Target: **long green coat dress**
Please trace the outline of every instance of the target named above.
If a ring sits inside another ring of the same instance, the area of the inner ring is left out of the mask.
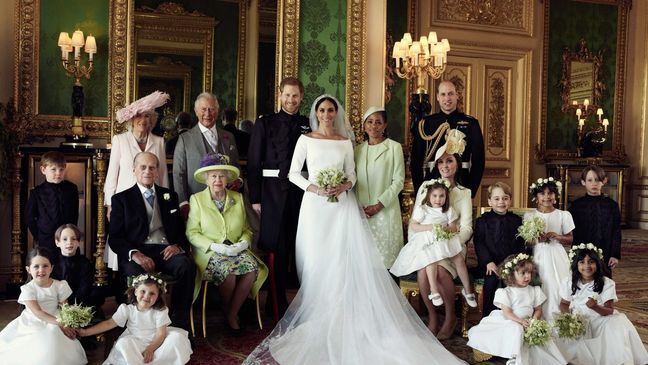
[[[403,188],[405,174],[404,165],[404,157],[401,144],[387,138],[381,143],[374,145],[369,145],[367,141],[355,147],[355,157],[357,181],[356,188],[358,199],[363,206],[373,205],[380,202],[386,207],[368,220],[371,229],[379,251],[387,270],[391,267],[403,245],[403,231],[401,211],[398,196]]]

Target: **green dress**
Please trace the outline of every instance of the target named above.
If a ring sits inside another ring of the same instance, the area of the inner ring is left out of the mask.
[[[356,172],[357,176],[356,191],[358,198],[363,207],[381,202],[384,206],[383,210],[367,220],[386,269],[391,267],[403,245],[403,231],[401,211],[398,196],[402,189],[405,175],[404,168],[404,158],[401,145],[390,139],[386,139],[377,145],[369,145],[367,141],[355,147],[355,154]]]

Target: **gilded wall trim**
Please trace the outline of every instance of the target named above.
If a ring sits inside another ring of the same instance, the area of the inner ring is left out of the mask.
[[[278,87],[285,77],[298,77],[298,53],[300,0],[277,0],[277,27],[276,68],[275,70],[277,87],[275,101],[277,108],[279,108]]]
[[[242,0],[239,4],[239,33],[238,38],[239,40],[237,66],[237,90],[236,97],[237,95],[236,109],[239,116],[246,116],[245,89],[245,78],[247,42],[246,37],[248,26],[248,16],[249,0]]]
[[[451,81],[455,86],[458,96],[457,109],[465,113],[470,114],[470,103],[471,97],[470,92],[471,88],[470,84],[472,70],[472,66],[470,64],[462,63],[449,63],[447,65],[443,80]],[[436,96],[436,90],[432,90],[431,95],[431,103],[436,103],[435,94]]]
[[[510,177],[510,169],[508,168],[503,168],[491,167],[489,168],[485,168],[484,171],[484,178],[506,178]],[[487,185],[486,188],[488,187]]]
[[[517,35],[533,36],[534,0],[442,0],[435,2],[431,8],[432,12],[430,26],[442,26],[483,31],[495,32],[500,34],[505,33]]]
[[[511,69],[507,67],[486,66],[486,79],[485,92],[486,98],[484,107],[485,123],[485,141],[488,160],[506,161],[510,161],[510,154],[509,135],[511,127]]]
[[[361,141],[363,133],[362,122],[362,115],[364,110],[365,98],[365,92],[362,80],[365,74],[366,69],[364,63],[367,51],[365,39],[366,31],[366,17],[365,17],[367,5],[366,0],[350,0],[348,3],[347,16],[347,47],[346,54],[347,58],[346,69],[346,106],[347,116],[353,128],[357,141]]]
[[[61,137],[70,133],[71,116],[38,114],[39,61],[40,0],[18,0],[16,16],[16,45],[14,73],[14,96],[18,117],[34,125],[32,136],[45,138],[50,137]],[[94,138],[109,138],[115,107],[119,102],[120,90],[125,90],[124,78],[120,76],[120,70],[125,70],[114,65],[119,62],[113,58],[122,56],[125,60],[126,47],[120,47],[112,39],[120,32],[125,32],[128,0],[115,0],[109,2],[110,24],[110,38],[109,53],[107,109],[110,115],[106,116],[83,116],[87,136]]]
[[[129,0],[115,0],[111,12],[111,28],[110,37],[111,39],[109,52],[110,56],[110,69],[113,73],[109,83],[108,92],[113,100],[113,104],[109,104],[110,126],[109,137],[115,134],[115,122],[114,118],[116,111],[122,108],[126,104],[127,96],[128,65],[127,56],[129,48],[128,43],[128,35],[129,23],[132,19],[129,20]],[[133,87],[132,82],[129,86]]]

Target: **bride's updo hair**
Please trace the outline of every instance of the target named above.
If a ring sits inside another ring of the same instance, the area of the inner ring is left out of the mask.
[[[315,110],[316,112],[323,101],[328,101],[332,103],[333,104],[336,111],[337,112],[339,107],[336,101],[332,98],[328,96],[324,96],[317,101],[315,105]]]

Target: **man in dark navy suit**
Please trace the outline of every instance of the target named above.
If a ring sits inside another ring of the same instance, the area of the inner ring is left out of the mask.
[[[445,137],[448,129],[456,129],[465,134],[466,147],[461,156],[461,165],[457,175],[461,184],[471,189],[472,197],[474,198],[480,185],[485,165],[485,154],[483,137],[479,121],[473,117],[457,110],[458,95],[454,84],[449,81],[444,81],[439,84],[437,96],[441,111],[427,116],[411,127],[412,147],[410,165],[414,188],[415,192],[423,182],[430,179],[433,168],[430,164],[433,160],[437,149],[445,144]]]
[[[133,165],[137,183],[132,187],[113,196],[110,229],[110,246],[118,255],[120,271],[127,276],[137,275],[146,272],[161,272],[172,277],[175,282],[172,295],[171,316],[174,325],[186,330],[190,330],[189,315],[193,296],[195,273],[195,265],[192,259],[188,256],[189,246],[186,238],[184,221],[180,214],[177,194],[170,190],[154,184],[158,174],[159,161],[154,154],[147,152],[140,152],[135,157]]]

